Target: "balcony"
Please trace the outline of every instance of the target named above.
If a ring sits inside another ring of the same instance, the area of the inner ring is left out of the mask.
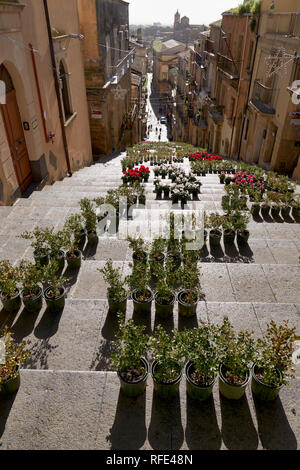
[[[277,112],[274,107],[274,87],[268,87],[262,84],[260,80],[255,80],[252,97],[250,102],[257,110],[263,114],[269,115],[273,115]]]
[[[213,104],[208,110],[208,112],[210,116],[213,120],[215,122],[220,122],[224,121],[224,106],[220,106]]]
[[[226,75],[230,80],[235,80],[239,79],[240,73],[240,62],[239,62],[219,53],[218,54],[218,64],[217,64],[220,71]]]
[[[118,84],[126,73],[130,70],[132,63],[133,65],[135,54],[135,49],[131,51],[122,59],[120,61],[117,65],[112,67],[112,74],[111,83],[114,84]]]
[[[277,35],[283,36],[287,38],[300,38],[300,13],[277,13],[271,14],[266,17],[265,22],[265,30],[266,34]]]
[[[214,42],[211,40],[207,38],[205,41],[204,51],[208,54],[215,54],[214,49]]]

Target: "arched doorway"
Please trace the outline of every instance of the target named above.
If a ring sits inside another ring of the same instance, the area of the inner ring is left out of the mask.
[[[30,163],[21,119],[16,96],[16,92],[10,74],[4,65],[0,65],[0,79],[5,85],[6,95],[5,104],[0,105],[2,115],[9,147],[17,179],[22,194],[25,191],[32,181],[32,176]]]

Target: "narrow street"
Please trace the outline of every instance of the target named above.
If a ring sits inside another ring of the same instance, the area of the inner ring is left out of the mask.
[[[161,117],[167,117],[164,113],[164,106],[158,96],[155,92],[153,86],[153,74],[148,72],[148,82],[147,87],[148,93],[147,104],[147,108],[148,116],[147,123],[148,129],[152,124],[152,129],[149,130],[148,136],[146,140],[153,141],[159,141],[168,142],[168,132],[167,125],[160,122]],[[159,135],[162,137],[159,140]]]

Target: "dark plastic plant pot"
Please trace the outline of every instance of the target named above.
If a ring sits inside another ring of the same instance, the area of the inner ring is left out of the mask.
[[[150,367],[148,362],[145,358],[141,358],[141,361],[146,371],[144,377],[137,382],[129,382],[124,380],[119,372],[118,371],[118,375],[120,382],[122,392],[127,396],[131,397],[135,397],[140,395],[144,393],[146,388],[147,380],[149,373]]]
[[[65,305],[65,299],[66,293],[64,288],[61,289],[61,294],[56,297],[52,297],[48,294],[52,291],[52,286],[51,286],[44,290],[44,296],[48,309],[53,313],[63,310],[63,309]]]
[[[265,205],[261,206],[261,213],[264,218],[268,216],[269,216],[270,211],[270,207],[268,206],[263,206]]]
[[[276,206],[272,207],[271,208],[271,216],[274,218],[278,218],[280,213],[280,207],[274,207]]]
[[[224,242],[224,244],[233,244],[235,239],[236,234],[235,231],[228,230],[224,230],[223,236]]]
[[[42,289],[39,287],[37,288],[39,289],[38,294],[37,294],[32,297],[24,297],[23,290],[21,293],[21,298],[26,309],[29,312],[35,313],[40,311],[43,305],[43,293]]]
[[[287,218],[289,217],[291,208],[288,206],[284,207],[282,207],[281,210],[281,214],[283,218]]]
[[[237,240],[238,244],[244,245],[247,244],[250,234],[250,232],[246,230],[247,231],[239,232],[238,230],[237,235]]]
[[[68,252],[67,251],[66,256],[68,267],[71,270],[75,270],[80,268],[82,259],[82,254],[80,250],[75,250],[74,253],[75,256],[70,256],[70,252]]]
[[[5,381],[2,383],[0,383],[0,396],[5,396],[16,393],[18,390],[20,386],[20,377],[19,366],[17,366],[17,373],[16,377],[10,378]]]
[[[18,312],[21,306],[22,300],[21,302],[21,297],[20,292],[21,291],[17,290],[18,293],[14,296],[10,298],[6,298],[1,292],[0,295],[0,299],[2,302],[4,310],[10,313],[14,313]]]
[[[151,315],[151,311],[152,303],[154,297],[152,292],[151,292],[149,288],[149,293],[151,294],[149,298],[146,302],[141,302],[136,299],[136,289],[132,294],[132,298],[133,302],[134,312],[139,315],[143,315],[147,314]]]
[[[250,370],[248,373],[246,378],[243,383],[239,385],[235,384],[231,384],[227,381],[225,373],[224,367],[222,364],[219,369],[219,390],[222,395],[226,398],[232,400],[237,400],[243,397],[250,379]]]
[[[263,383],[256,375],[258,366],[254,364],[251,370],[251,389],[255,397],[262,401],[272,401],[277,398],[282,387],[282,385],[275,387],[270,386]],[[281,372],[277,369],[278,377],[282,378]]]
[[[221,242],[222,235],[221,231],[217,230],[211,230],[209,234],[210,246],[216,247],[220,245],[220,240]]]
[[[88,244],[91,245],[96,245],[98,242],[98,236],[96,232],[89,232],[87,235],[88,240]]]
[[[180,291],[178,295],[178,312],[180,316],[185,317],[192,317],[196,315],[197,307],[199,298],[197,294],[197,299],[198,300],[193,303],[187,303],[182,299],[183,295],[187,293],[187,291]]]
[[[127,296],[121,301],[116,301],[112,298],[110,296],[108,290],[108,299],[109,311],[116,314],[120,312],[125,314],[126,313],[127,305]]]
[[[163,383],[158,381],[155,377],[155,371],[158,366],[158,362],[155,360],[152,364],[151,369],[151,373],[154,385],[154,389],[155,393],[162,398],[168,399],[174,397],[174,396],[178,396],[180,384],[182,377],[182,371],[180,371],[179,376],[173,381],[169,383]]]
[[[257,217],[259,216],[260,210],[260,205],[258,204],[253,204],[250,211],[252,215],[252,216]]]
[[[293,207],[292,210],[292,215],[294,219],[296,219],[300,218],[300,209],[299,209],[295,207]]]
[[[155,296],[155,309],[156,315],[157,315],[161,318],[168,318],[173,316],[174,305],[175,301],[175,295],[173,295],[173,297],[172,301],[168,304],[162,304],[157,301],[157,293]]]
[[[145,252],[141,252],[141,256],[139,258],[135,252],[134,252],[132,256],[133,260],[133,264],[134,266],[138,263],[144,263],[146,266],[147,258],[147,253]]]
[[[54,259],[58,264],[58,271],[62,271],[64,267],[65,263],[65,253],[63,251],[59,251],[58,255],[54,257],[50,255],[50,259]]]
[[[39,263],[41,266],[45,266],[48,265],[49,261],[49,253],[41,254],[36,254],[36,252],[33,253],[33,254],[35,261],[36,265],[37,264]]]
[[[192,373],[194,369],[194,364],[191,360],[186,364],[185,368],[186,382],[186,389],[188,394],[192,399],[196,399],[202,401],[206,400],[211,396],[214,385],[216,381],[217,377],[215,376],[211,383],[207,386],[200,386],[194,383],[190,377],[190,373]]]

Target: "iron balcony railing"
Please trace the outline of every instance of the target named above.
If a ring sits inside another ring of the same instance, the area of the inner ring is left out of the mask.
[[[135,53],[135,49],[133,49],[123,58],[122,58],[118,64],[112,67],[112,83],[117,84],[119,83],[122,78],[127,72],[131,67],[134,61]]]
[[[256,79],[254,85],[251,102],[258,110],[265,114],[275,114],[275,109],[274,105],[275,93],[273,87],[268,87],[262,83],[260,79]]]
[[[239,78],[240,74],[240,61],[235,60],[228,57],[219,53],[218,54],[218,66],[219,70],[220,70],[228,75],[233,79],[235,79]]]

